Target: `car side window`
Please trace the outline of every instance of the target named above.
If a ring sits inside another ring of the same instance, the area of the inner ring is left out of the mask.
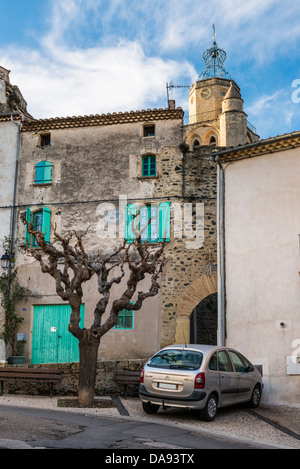
[[[238,354],[232,351],[229,351],[229,354],[232,360],[235,370],[235,371],[239,372],[243,372],[247,366],[246,364]]]
[[[218,366],[217,353],[214,353],[211,358],[209,362],[209,370],[216,371],[218,370]]]
[[[228,372],[234,372],[233,367],[229,357],[226,351],[224,350],[218,352],[218,363],[219,371]]]

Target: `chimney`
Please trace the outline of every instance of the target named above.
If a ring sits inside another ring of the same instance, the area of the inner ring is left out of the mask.
[[[175,100],[168,100],[168,108],[171,109],[175,109]]]

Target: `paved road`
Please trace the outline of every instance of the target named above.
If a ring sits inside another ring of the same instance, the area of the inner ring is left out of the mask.
[[[255,448],[251,444],[241,443],[236,440],[228,438],[219,439],[205,435],[194,435],[191,431],[170,425],[143,421],[142,422],[126,417],[101,417],[88,414],[29,408],[0,406],[0,448],[23,449],[41,448],[46,449],[103,449],[117,451],[121,449],[147,449],[157,453],[161,450],[176,450],[181,451],[196,449],[238,449]]]

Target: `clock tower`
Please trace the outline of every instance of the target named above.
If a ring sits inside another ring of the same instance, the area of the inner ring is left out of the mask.
[[[240,89],[227,72],[223,65],[226,58],[226,52],[218,47],[215,38],[215,28],[214,30],[213,45],[203,53],[203,57],[206,67],[198,79],[191,87],[189,93],[189,117],[187,125],[185,127],[185,142],[189,145],[191,150],[201,146],[232,146],[258,140],[258,138],[253,128],[248,128],[247,117],[243,110],[243,101],[241,97]]]

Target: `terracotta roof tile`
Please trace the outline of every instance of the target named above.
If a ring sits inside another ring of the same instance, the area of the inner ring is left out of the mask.
[[[137,122],[142,122],[173,119],[182,119],[184,114],[183,109],[179,107],[175,109],[165,108],[166,109],[158,108],[136,111],[101,114],[66,117],[59,117],[35,120],[24,122],[22,129],[23,132],[28,131],[37,131],[68,128],[94,126],[110,125]]]

